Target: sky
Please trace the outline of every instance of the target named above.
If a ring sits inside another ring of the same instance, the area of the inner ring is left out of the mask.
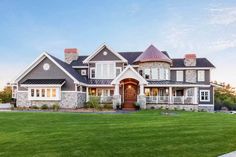
[[[148,0],[105,0],[94,1],[66,0],[0,0],[0,89],[4,87],[7,82],[13,81],[16,76],[24,70],[27,65],[28,65],[43,52],[47,52],[61,59],[64,58],[64,48],[79,48],[79,55],[86,55],[90,54],[102,44],[105,43],[111,47],[116,51],[144,51],[150,44],[154,44],[157,48],[168,52],[172,58],[182,58],[187,53],[196,53],[198,57],[207,57],[216,67],[212,73],[211,81],[215,80],[228,83],[236,87],[236,1],[226,0],[206,0],[202,1],[186,0],[164,0],[160,1]]]

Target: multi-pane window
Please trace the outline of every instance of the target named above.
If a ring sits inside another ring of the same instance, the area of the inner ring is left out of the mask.
[[[200,101],[210,101],[210,91],[208,90],[200,90]]]
[[[95,78],[95,68],[90,68],[90,78]]]
[[[116,70],[116,76],[118,76],[121,72],[121,68],[119,67],[117,67]]]
[[[205,71],[203,70],[199,70],[198,73],[198,81],[205,81]]]
[[[160,73],[160,80],[165,80],[165,69],[163,68],[161,68],[159,69]]]
[[[145,79],[150,79],[150,69],[145,69],[144,72]]]
[[[116,73],[115,68],[115,62],[103,62],[99,63],[100,62],[96,63],[96,71],[95,69],[96,73],[95,78],[98,79],[111,79],[115,78]]]
[[[176,81],[183,81],[183,71],[176,71]]]
[[[28,92],[29,100],[59,100],[60,98],[60,91],[59,93],[60,89],[58,88],[29,88]]]
[[[156,68],[151,68],[152,78],[153,79],[158,79],[158,69]]]

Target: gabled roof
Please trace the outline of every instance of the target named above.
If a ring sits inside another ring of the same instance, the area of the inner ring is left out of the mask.
[[[165,54],[161,51],[156,48],[155,46],[151,45],[134,61],[135,62],[145,62],[158,61],[170,63],[172,62],[170,58]]]
[[[107,48],[109,50],[115,55],[119,58],[122,60],[120,61],[127,62],[127,60],[118,53],[115,51],[111,49],[111,48],[104,44],[105,45],[100,46],[97,50],[86,58],[83,62],[83,63],[87,63],[101,51],[102,49]]]
[[[113,84],[117,84],[122,80],[127,78],[127,76],[124,75],[128,75],[128,79],[129,78],[132,78],[139,81],[140,84],[148,84],[148,83],[135,69],[130,65],[128,65],[115,79],[110,83]]]
[[[76,70],[72,68],[72,66],[51,55],[45,52],[44,52],[30,65],[26,68],[26,70],[21,73],[15,80],[15,82],[17,82],[19,81],[25,76],[35,67],[44,59],[47,58],[50,60],[71,78],[74,82],[79,84],[80,83],[86,83],[86,81]]]
[[[196,66],[190,66],[193,67],[206,67],[215,68],[215,67],[208,59],[204,58],[196,58]],[[172,63],[171,67],[176,68],[182,68],[186,67],[184,63],[184,58],[180,58],[178,59],[172,59]]]

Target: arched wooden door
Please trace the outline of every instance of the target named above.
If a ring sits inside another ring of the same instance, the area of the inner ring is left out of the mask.
[[[134,104],[137,100],[137,85],[136,85],[129,83],[130,84],[125,84],[124,89],[124,108],[134,108]]]

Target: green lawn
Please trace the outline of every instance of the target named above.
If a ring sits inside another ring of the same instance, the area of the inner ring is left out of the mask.
[[[176,115],[164,115],[159,111],[141,111],[141,112],[126,114],[90,114],[68,113],[44,113],[0,112],[0,156],[4,156],[15,157],[19,156],[23,157],[32,156],[36,157],[39,156],[81,156],[91,156],[95,157],[106,156],[133,156],[137,157],[150,156],[159,156],[163,157],[168,156],[182,156],[191,157],[198,156],[202,157],[211,156],[216,156],[228,152],[236,150],[236,115],[212,113],[176,112]]]

